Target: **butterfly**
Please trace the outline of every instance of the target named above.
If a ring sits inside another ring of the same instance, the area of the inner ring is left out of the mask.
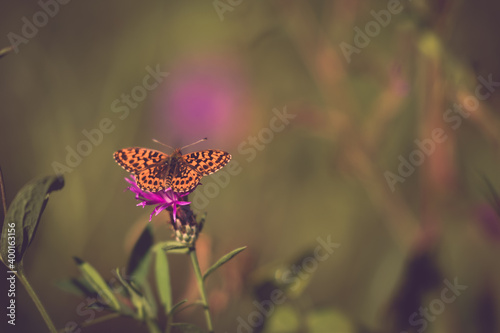
[[[113,154],[115,161],[127,171],[135,175],[137,186],[145,191],[156,192],[166,189],[170,187],[174,192],[181,193],[189,192],[199,184],[202,177],[213,173],[219,170],[227,164],[231,159],[231,155],[225,151],[211,149],[185,154],[180,153],[182,148],[175,149],[171,155],[155,150],[145,148],[133,147],[119,150]]]

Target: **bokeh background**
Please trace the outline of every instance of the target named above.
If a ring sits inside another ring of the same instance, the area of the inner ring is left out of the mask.
[[[54,172],[54,164],[67,165],[68,149],[76,150],[88,131],[98,129],[103,119],[113,128],[91,147],[91,152],[64,173],[66,188],[52,194],[34,241],[25,257],[26,274],[59,329],[70,321],[83,322],[89,317],[76,311],[83,299],[57,287],[66,279],[79,276],[73,255],[88,261],[108,279],[116,267],[125,267],[132,247],[148,221],[151,208],[139,209],[123,178],[128,174],[113,161],[112,153],[120,148],[139,146],[169,151],[150,140],[154,138],[177,148],[207,136],[209,140],[185,151],[215,148],[231,152],[237,173],[226,178],[206,177],[197,191],[195,210],[209,214],[198,249],[204,268],[234,247],[249,246],[208,281],[209,296],[217,332],[249,331],[240,327],[257,308],[253,301],[266,299],[266,290],[283,282],[283,272],[298,266],[303,278],[287,292],[287,299],[254,332],[500,332],[500,271],[497,257],[500,238],[500,220],[495,210],[494,189],[500,188],[499,164],[500,130],[498,86],[492,85],[489,97],[473,105],[479,75],[500,82],[499,4],[492,1],[400,1],[303,1],[72,1],[59,5],[58,11],[15,51],[0,59],[0,159],[8,203],[26,182]],[[21,36],[24,23],[43,9],[37,1],[10,2],[0,1],[1,48],[9,45],[11,33]],[[415,168],[391,187],[386,179],[387,171],[397,175],[401,161],[420,148],[414,140],[427,140],[440,127],[446,137]],[[7,332],[45,332],[46,327],[30,298],[18,282],[17,325]],[[173,257],[174,298],[195,300],[198,296],[188,261]],[[119,318],[83,328],[82,332],[147,332],[147,327],[128,318]],[[340,244],[328,258],[307,271],[300,264],[319,243],[318,238]],[[155,88],[127,107],[121,96],[139,91],[150,69],[168,73]],[[400,10],[383,26],[375,23],[365,46],[359,36],[378,12],[394,5]],[[447,284],[455,280],[468,287],[442,310],[437,302]],[[152,218],[157,242],[170,238],[167,213]],[[179,315],[177,320],[204,326],[202,311],[194,308]],[[413,325],[408,317],[431,304],[431,318]],[[279,131],[268,131],[277,113],[293,115]],[[2,308],[7,305],[6,287],[2,278]],[[345,46],[359,47],[346,57]],[[455,104],[463,106],[463,114],[451,110]]]

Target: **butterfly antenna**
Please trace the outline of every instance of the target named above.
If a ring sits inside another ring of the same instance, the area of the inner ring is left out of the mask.
[[[195,142],[185,146],[181,148],[181,150],[183,149],[199,143],[207,140],[207,138],[202,138],[204,139],[201,139]]]
[[[174,150],[176,149],[172,147],[159,141],[155,139],[153,139],[151,140],[157,143],[172,149],[173,150]]]

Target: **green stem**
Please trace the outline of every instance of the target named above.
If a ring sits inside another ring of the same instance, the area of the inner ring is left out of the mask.
[[[206,321],[209,332],[212,333],[214,332],[213,328],[208,304],[204,287],[203,279],[199,265],[197,257],[195,248],[191,247],[189,250],[189,254],[191,258],[197,281],[201,297],[202,304],[203,304]]]
[[[19,266],[18,268],[18,273],[16,273],[16,275],[19,279],[23,285],[36,306],[45,322],[51,333],[57,333],[57,330],[48,314],[45,309],[40,300],[28,281],[24,274],[20,268]]]

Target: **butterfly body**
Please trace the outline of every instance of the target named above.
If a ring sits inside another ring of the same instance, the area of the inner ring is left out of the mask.
[[[198,185],[202,177],[213,173],[219,170],[229,162],[231,158],[230,154],[220,150],[208,150],[200,151],[183,155],[180,149],[175,149],[171,156],[156,150],[134,147],[119,150],[113,155],[116,162],[126,170],[134,174],[136,178],[137,185],[143,190],[151,192],[156,192],[171,187],[174,192],[183,193],[188,192]]]

